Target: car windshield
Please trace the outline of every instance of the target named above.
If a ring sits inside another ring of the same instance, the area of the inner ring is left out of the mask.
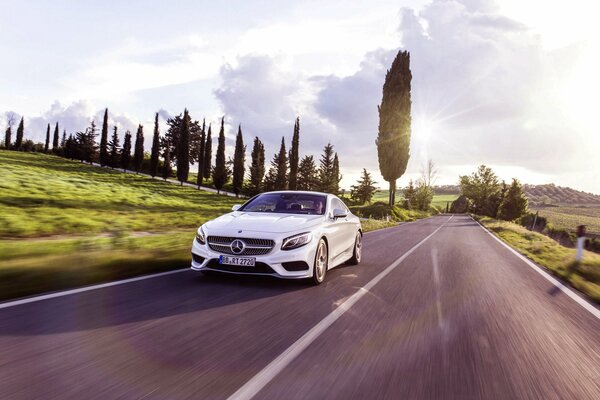
[[[314,194],[298,193],[264,193],[252,199],[241,207],[239,211],[252,212],[263,212],[278,213],[323,215],[325,212],[326,196]]]

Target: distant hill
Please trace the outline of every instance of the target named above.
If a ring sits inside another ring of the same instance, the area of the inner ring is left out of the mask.
[[[553,184],[535,185],[524,184],[523,189],[531,205],[564,205],[587,204],[600,204],[600,195],[585,192],[566,187],[557,186]]]

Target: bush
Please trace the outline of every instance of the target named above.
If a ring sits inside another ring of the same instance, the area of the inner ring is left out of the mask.
[[[546,228],[544,233],[548,236],[553,239],[560,244],[566,247],[574,247],[574,242],[573,238],[569,232],[565,229],[555,228],[549,223]]]
[[[457,199],[453,201],[450,208],[450,212],[453,213],[467,213],[470,207],[470,202],[469,200],[466,196],[462,195],[457,198]]]
[[[547,222],[546,218],[538,215],[536,220],[536,214],[532,213],[528,213],[522,217],[518,220],[519,224],[531,230],[532,229],[534,220],[535,220],[535,227],[534,231],[541,232],[546,228]]]

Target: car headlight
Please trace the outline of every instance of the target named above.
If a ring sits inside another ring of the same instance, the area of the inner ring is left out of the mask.
[[[281,249],[284,250],[290,250],[295,249],[301,247],[305,245],[311,241],[312,236],[310,232],[307,232],[289,237],[284,239]]]
[[[200,227],[197,232],[196,235],[196,240],[202,245],[206,244],[206,237],[202,227]]]

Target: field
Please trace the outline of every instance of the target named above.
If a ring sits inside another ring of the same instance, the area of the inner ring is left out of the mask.
[[[436,206],[441,207],[444,211],[447,203],[453,201],[458,198],[458,194],[435,194],[432,201],[432,206]],[[376,193],[373,198],[372,202],[382,201],[387,203],[389,194],[389,190],[381,190]],[[399,190],[396,195],[397,202],[402,198],[402,194]]]
[[[531,207],[532,211],[538,211],[540,216],[547,218],[548,222],[552,224],[553,227],[558,228],[565,229],[569,231],[575,231],[578,225],[586,225],[589,232],[600,234],[600,205],[591,205],[587,206],[576,206],[538,207]]]

